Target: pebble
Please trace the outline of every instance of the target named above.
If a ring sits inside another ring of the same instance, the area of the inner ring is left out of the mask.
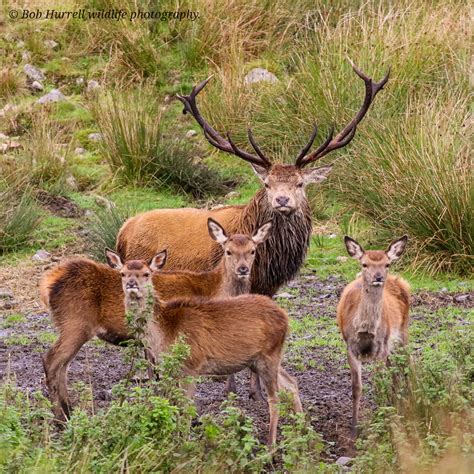
[[[461,303],[470,299],[470,295],[468,294],[464,294],[462,295],[457,295],[454,297],[454,301],[458,303]]]
[[[81,155],[85,153],[87,151],[84,148],[80,147],[76,147],[74,151],[75,154],[77,155]]]
[[[231,199],[238,198],[242,195],[238,192],[236,191],[232,191],[225,195],[226,200],[227,199]]]
[[[40,104],[45,104],[49,103],[62,101],[66,100],[66,97],[58,90],[60,89],[54,89],[36,101]]]
[[[196,131],[191,129],[187,131],[185,137],[188,139],[192,138],[196,136],[197,136],[197,132]]]
[[[92,133],[88,135],[88,139],[92,141],[100,141],[104,138],[103,137],[101,133]]]
[[[296,296],[286,292],[283,292],[278,294],[277,293],[276,298],[290,299],[294,299],[295,297]]]
[[[341,262],[345,262],[349,259],[348,258],[347,256],[338,256],[337,258],[336,256],[336,261]]]
[[[10,290],[6,288],[0,288],[0,299],[13,299],[13,292]]]
[[[44,42],[45,46],[49,48],[50,49],[56,49],[59,45],[60,44],[53,40],[45,40]]]
[[[94,91],[100,88],[100,85],[98,81],[94,80],[89,80],[87,83],[87,91],[90,92]]]
[[[45,88],[44,87],[39,81],[33,81],[30,87],[34,90],[37,91],[41,91]]]
[[[254,68],[245,76],[244,80],[244,84],[251,84],[261,82],[266,82],[275,83],[279,82],[278,78],[274,74],[263,68]]]
[[[52,255],[48,252],[42,249],[40,249],[32,256],[32,260],[43,262],[49,260],[51,256]]]
[[[33,81],[41,81],[46,79],[46,78],[42,71],[35,67],[30,64],[26,64],[23,68],[24,71],[28,78],[32,80]]]
[[[337,464],[340,466],[346,466],[353,461],[353,458],[345,456],[341,456],[336,460],[336,464]]]
[[[96,196],[95,199],[96,204],[109,210],[114,207],[115,207],[115,204],[111,201],[101,196]]]

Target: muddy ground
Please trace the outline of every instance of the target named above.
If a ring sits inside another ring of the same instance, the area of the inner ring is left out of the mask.
[[[313,328],[307,334],[296,332],[291,334],[285,362],[290,373],[297,376],[303,405],[311,417],[313,426],[328,443],[326,458],[333,459],[343,455],[354,456],[354,448],[349,436],[351,405],[350,377],[343,346],[337,333],[335,318],[335,310],[338,298],[345,282],[335,276],[323,282],[313,273],[305,273],[280,292],[284,294],[278,301],[287,308],[291,318],[304,319]],[[41,357],[54,340],[48,314],[42,309],[38,300],[36,287],[39,276],[50,264],[21,265],[0,271],[0,288],[11,288],[14,292],[13,308],[3,310],[4,315],[20,312],[26,316],[25,320],[0,329],[0,377],[8,372],[14,376],[19,387],[26,391],[42,390],[46,395]],[[73,401],[77,404],[77,396],[74,392],[74,383],[81,382],[91,384],[96,408],[105,407],[110,399],[110,388],[124,377],[128,369],[122,359],[122,349],[96,341],[90,341],[80,351],[71,365],[69,373],[69,386]],[[414,295],[412,313],[414,318],[422,318],[424,314],[446,306],[474,307],[474,294],[424,293]],[[247,373],[238,375],[238,405],[248,414],[253,417],[261,439],[265,439],[268,422],[266,403],[247,400]],[[200,414],[220,411],[219,407],[224,398],[224,382],[206,380],[199,384],[196,401]],[[370,378],[370,370],[364,370],[365,392],[362,405],[363,416],[367,417],[374,406]],[[11,285],[17,272],[24,286],[15,288]],[[26,336],[22,342],[11,340],[12,336]],[[311,343],[319,337],[323,340],[318,344]],[[325,338],[332,340],[331,344],[325,344]]]

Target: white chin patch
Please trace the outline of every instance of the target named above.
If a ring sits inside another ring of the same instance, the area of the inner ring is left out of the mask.
[[[385,282],[372,282],[372,286],[376,287],[383,286],[383,283]]]
[[[249,275],[243,275],[239,274],[236,276],[240,279],[247,279],[251,276]]]

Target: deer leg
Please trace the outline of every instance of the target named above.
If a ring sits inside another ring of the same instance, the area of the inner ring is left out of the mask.
[[[351,371],[352,393],[352,403],[353,407],[352,422],[352,433],[354,437],[357,436],[357,431],[359,415],[360,400],[361,398],[362,390],[361,367],[361,363],[349,349],[348,354],[348,360],[350,367]]]
[[[254,372],[251,372],[251,374],[249,384],[249,399],[253,400],[254,401],[264,401],[265,399],[262,393],[260,380],[258,374]]]
[[[46,383],[48,388],[49,396],[53,404],[53,409],[55,417],[59,420],[64,421],[70,416],[71,406],[69,399],[67,388],[67,371],[70,363],[84,343],[90,339],[90,335],[85,331],[78,333],[61,333],[59,338],[53,346],[43,356],[43,365],[46,377]]]
[[[290,375],[280,366],[278,373],[278,390],[283,389],[289,391],[292,395],[292,403],[294,411],[297,413],[303,412],[303,410],[299,394],[298,386],[296,378]]]
[[[259,376],[267,393],[267,397],[269,410],[269,432],[267,441],[267,445],[271,446],[276,443],[277,433],[277,427],[279,418],[278,403],[278,384],[277,380],[278,376],[278,367],[279,361],[276,362],[267,357],[267,360],[257,363],[256,369]]]
[[[147,369],[148,377],[150,381],[154,380],[156,377],[155,370],[154,372],[154,367],[156,362],[155,358],[153,354],[149,349],[145,348],[144,350],[145,354],[145,359],[147,362]]]
[[[227,379],[226,386],[224,390],[225,395],[228,396],[231,392],[236,394],[237,392],[236,382],[235,378],[235,374],[231,374]]]

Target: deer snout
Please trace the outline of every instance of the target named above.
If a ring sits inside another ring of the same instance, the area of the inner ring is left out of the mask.
[[[237,274],[238,272],[239,276],[245,276],[249,275],[250,272],[248,266],[242,265],[237,269]]]
[[[372,284],[375,286],[379,286],[384,283],[384,278],[382,274],[378,272],[378,273],[375,274],[374,277]]]
[[[138,282],[134,280],[130,280],[132,281],[127,281],[126,285],[126,289],[128,290],[133,289],[138,289]]]
[[[282,206],[286,206],[287,205],[289,201],[289,197],[285,196],[277,196],[275,199],[278,204],[278,205]]]

